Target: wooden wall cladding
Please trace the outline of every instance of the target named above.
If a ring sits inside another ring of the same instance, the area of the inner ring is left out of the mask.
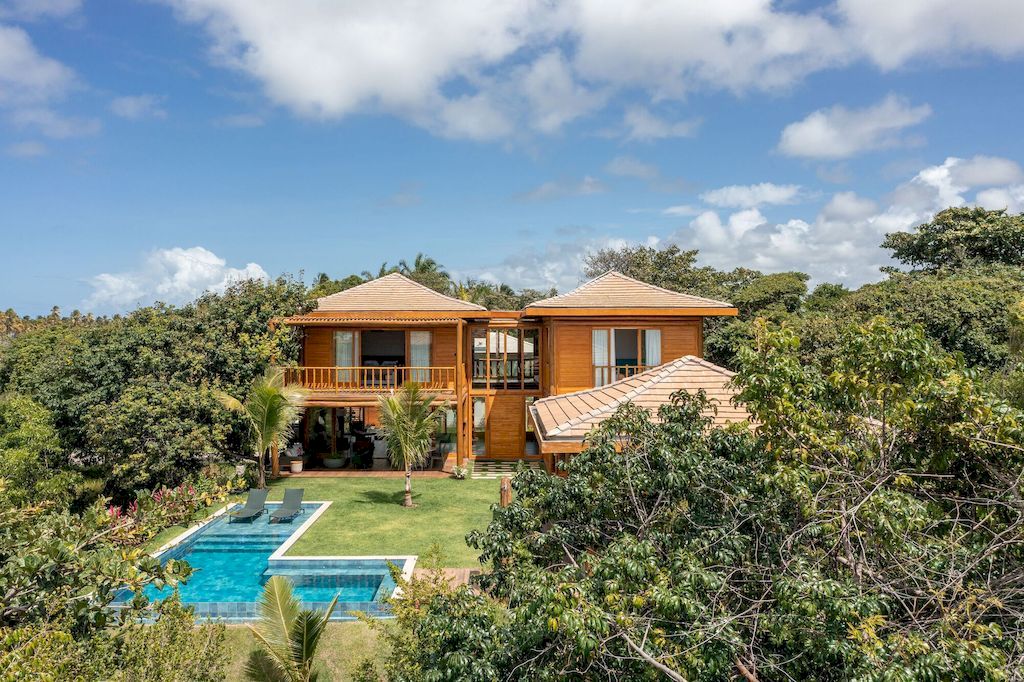
[[[667,362],[688,355],[702,357],[701,320],[694,320],[671,324],[661,324],[662,334],[662,361]]]
[[[454,367],[456,364],[456,352],[457,336],[455,327],[431,328],[432,336],[432,365],[436,367]]]
[[[503,394],[499,393],[488,397],[486,448],[486,456],[497,458],[507,457],[518,458],[522,456],[524,451],[525,425],[525,400],[521,394]]]
[[[303,360],[304,365],[315,367],[327,367],[334,366],[333,347],[333,329],[326,327],[307,327],[305,331],[305,342]]]
[[[592,350],[592,327],[585,325],[554,325],[553,361],[555,390],[559,393],[571,392],[593,387]]]

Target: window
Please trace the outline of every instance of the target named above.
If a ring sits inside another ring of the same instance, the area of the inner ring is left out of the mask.
[[[409,336],[409,367],[420,367],[426,368],[431,366],[431,331],[410,331]],[[409,372],[410,380],[421,383],[429,383],[431,373],[429,369],[414,369]]]
[[[540,361],[539,329],[497,328],[478,328],[471,331],[473,359],[473,387],[480,388],[512,389],[535,388],[539,386]]]
[[[472,365],[473,387],[478,388],[487,388],[487,331],[482,328],[472,329],[471,335],[472,341]]]
[[[479,455],[485,453],[486,447],[486,425],[487,419],[486,398],[480,397],[474,397],[472,403],[472,418],[473,422],[472,441],[472,447],[473,453]]]
[[[661,332],[657,329],[592,329],[592,358],[595,386],[601,386],[638,373],[661,364]]]
[[[339,383],[346,383],[350,382],[354,379],[352,370],[347,368],[351,368],[355,366],[356,344],[356,332],[350,331],[334,331],[334,350],[335,356],[334,363],[336,367],[345,368],[338,370],[338,375],[337,379]]]

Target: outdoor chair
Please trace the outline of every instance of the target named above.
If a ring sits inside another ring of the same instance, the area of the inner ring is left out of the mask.
[[[263,514],[266,510],[265,505],[269,490],[265,489],[250,489],[244,507],[239,510],[229,512],[229,523],[233,520],[252,520]]]
[[[271,513],[270,522],[279,521],[292,520],[298,515],[302,513],[302,501],[304,489],[290,488],[285,490],[283,502],[280,507]]]

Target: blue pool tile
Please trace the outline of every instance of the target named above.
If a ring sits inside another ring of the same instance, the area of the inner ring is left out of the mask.
[[[320,505],[303,504],[304,512],[292,523],[269,523],[270,513],[277,505],[268,503],[268,513],[251,522],[229,522],[227,515],[219,517],[161,556],[161,560],[179,559],[189,562],[194,572],[187,582],[179,587],[182,601],[193,606],[197,617],[233,621],[251,620],[258,617],[258,601],[266,581],[273,575],[285,575],[294,581],[296,595],[306,607],[323,609],[338,595],[338,604],[331,619],[350,620],[352,611],[361,611],[377,616],[388,616],[388,608],[382,601],[393,593],[395,586],[386,561],[357,559],[347,560],[310,559],[294,560],[269,558]],[[144,591],[147,597],[156,600],[170,595],[170,588],[159,590],[151,586]],[[131,593],[126,591],[118,597],[120,604],[130,600]]]

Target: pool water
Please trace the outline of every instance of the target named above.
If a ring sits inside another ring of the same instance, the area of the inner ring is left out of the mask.
[[[303,503],[303,512],[292,521],[270,523],[270,513],[279,506],[268,502],[267,513],[251,522],[243,521],[230,522],[227,515],[220,516],[177,546],[160,555],[162,562],[172,558],[187,561],[193,570],[192,577],[178,588],[183,602],[192,605],[198,617],[248,620],[258,616],[258,603],[266,582],[274,575],[286,576],[292,580],[296,597],[308,608],[324,608],[337,594],[338,604],[332,617],[336,619],[352,618],[350,611],[363,611],[379,616],[388,614],[383,600],[396,588],[385,559],[312,559],[271,558],[272,554],[289,539],[320,505],[316,503]],[[151,599],[161,599],[170,595],[174,589],[148,586],[144,594]],[[405,557],[393,560],[401,567]],[[123,594],[122,600],[130,599],[131,594]]]

